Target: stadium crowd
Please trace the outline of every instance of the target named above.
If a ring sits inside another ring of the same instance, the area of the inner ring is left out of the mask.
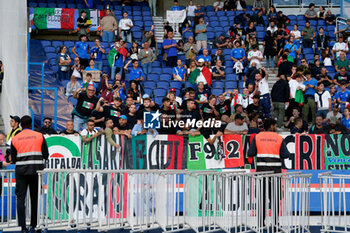
[[[219,136],[223,134],[246,134],[257,133],[263,130],[263,119],[273,117],[278,121],[278,130],[293,133],[348,133],[350,128],[350,90],[348,37],[350,32],[350,19],[345,29],[338,31],[334,31],[335,17],[331,11],[321,7],[315,10],[315,4],[311,3],[304,16],[304,25],[299,25],[281,11],[277,12],[274,6],[267,8],[261,0],[256,0],[253,6],[247,6],[244,0],[228,0],[224,2],[219,0],[213,4],[214,12],[205,12],[206,7],[195,5],[190,1],[187,7],[187,17],[180,27],[182,39],[178,41],[174,39],[174,29],[165,21],[163,44],[157,44],[153,25],[150,31],[144,31],[142,41],[133,40],[131,30],[135,24],[124,11],[123,17],[118,23],[111,10],[107,9],[93,47],[87,43],[89,36],[81,33],[72,51],[76,57],[72,60],[68,54],[66,45],[61,47],[57,60],[59,67],[57,77],[62,80],[71,78],[66,87],[66,94],[69,100],[75,107],[72,115],[74,120],[67,122],[67,129],[63,134],[80,132],[82,136],[100,134],[96,127],[114,130],[102,130],[110,134],[123,134],[130,137],[140,134],[163,134],[196,135],[203,134],[207,138],[212,134]],[[228,30],[219,34],[213,41],[207,28],[213,24],[208,16],[220,12],[228,16],[230,12],[235,12],[234,23]],[[212,119],[222,123],[220,127],[206,127],[198,128],[187,125],[174,127],[169,121],[178,121],[188,119],[204,120]],[[161,129],[143,129],[144,112],[155,112],[159,110],[161,114]],[[171,76],[170,85],[158,90],[162,83],[158,70],[160,66],[164,69],[170,69]],[[105,55],[108,59],[110,73],[102,73],[102,59]],[[278,77],[270,92],[268,80],[274,73]],[[83,11],[81,17],[77,22],[87,26],[85,13]],[[181,10],[176,0],[171,10]],[[109,53],[104,46],[100,42],[110,43]],[[97,83],[95,73],[102,76]],[[333,31],[325,29],[331,27]],[[114,31],[119,32],[116,37]]]

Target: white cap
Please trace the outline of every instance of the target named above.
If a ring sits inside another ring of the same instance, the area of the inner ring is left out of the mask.
[[[201,58],[197,61],[200,62],[205,62],[203,58]]]

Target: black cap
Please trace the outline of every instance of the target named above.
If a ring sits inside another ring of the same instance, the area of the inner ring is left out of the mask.
[[[52,120],[53,119],[49,117],[45,117],[43,120],[43,121],[48,120],[51,122]]]
[[[15,116],[10,115],[10,118],[14,120],[16,120],[14,121],[20,123],[20,121],[21,121],[19,116],[15,115]]]
[[[245,118],[240,114],[236,114],[234,118],[235,120],[239,119],[243,120]]]

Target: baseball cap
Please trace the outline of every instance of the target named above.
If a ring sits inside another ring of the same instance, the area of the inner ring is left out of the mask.
[[[150,98],[150,95],[148,94],[144,94],[142,97],[143,99]]]
[[[237,120],[235,119],[239,119],[243,120],[245,118],[240,114],[236,114],[234,119]]]
[[[10,118],[16,120],[14,121],[20,123],[20,117],[16,115],[14,116],[10,115]]]
[[[201,58],[197,61],[200,62],[205,62],[203,58]]]
[[[125,115],[121,115],[120,118],[126,120],[127,120],[127,117]]]
[[[176,92],[176,89],[175,88],[171,88],[169,92]]]

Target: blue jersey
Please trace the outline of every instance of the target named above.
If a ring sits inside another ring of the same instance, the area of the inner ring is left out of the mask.
[[[83,42],[81,41],[77,43],[75,47],[76,49],[76,53],[77,53],[79,58],[85,59],[89,59],[89,55],[88,52],[89,46],[87,42]]]
[[[94,60],[98,61],[102,61],[102,56],[103,54],[98,47],[94,47],[90,49],[90,54],[92,54]],[[97,58],[95,59],[95,55],[97,55]],[[104,47],[101,46],[101,48],[105,49],[104,48]]]
[[[179,75],[183,80],[186,73],[186,71],[184,67],[178,68],[179,67],[174,67],[173,70],[173,74],[178,75]]]
[[[318,83],[316,79],[313,78],[311,79],[308,81],[306,81],[303,83],[306,87],[309,84],[315,87],[312,88],[308,88],[305,93],[305,95],[310,95],[314,96],[315,94],[315,88],[316,88]]]
[[[344,116],[341,121],[342,124],[346,126],[346,128],[350,129],[350,118],[348,119],[347,120]]]
[[[197,61],[202,58],[205,62],[211,62],[211,57],[209,56],[200,55],[197,59]]]
[[[170,57],[177,56],[177,49],[176,47],[172,47],[168,49],[164,49],[164,53],[167,53],[167,56]],[[174,44],[177,44],[176,40],[172,39],[173,40],[167,39],[166,38],[163,42],[163,47],[166,46]]]
[[[336,99],[338,99],[339,97],[340,101],[347,101],[350,96],[350,92],[346,90],[343,92],[340,90],[340,91],[336,93]]]
[[[235,48],[237,49],[233,49],[231,52],[231,57],[232,57],[238,60],[242,59],[245,55],[245,53],[244,49],[240,48]]]
[[[139,67],[138,66],[135,70],[132,66],[131,68],[128,68],[129,74],[130,74],[129,78],[130,82],[132,80],[139,79],[144,76],[142,69]]]

